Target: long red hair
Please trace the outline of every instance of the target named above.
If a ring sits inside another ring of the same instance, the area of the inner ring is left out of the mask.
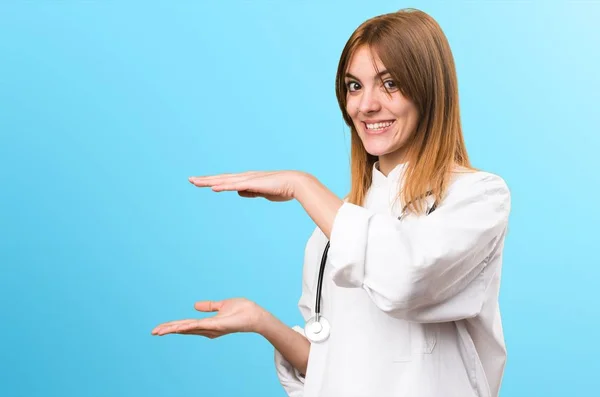
[[[404,174],[404,184],[400,186],[399,197],[404,205],[408,205],[408,211],[419,213],[424,210],[422,198],[430,191],[438,203],[442,201],[447,189],[451,173],[457,165],[471,170],[462,132],[459,109],[458,87],[454,59],[447,39],[437,22],[430,15],[418,10],[406,9],[372,18],[360,25],[349,38],[341,54],[335,82],[337,99],[345,121],[351,131],[351,188],[347,201],[363,206],[366,193],[371,184],[373,164],[379,159],[366,151],[346,109],[347,88],[344,80],[351,58],[359,47],[366,46],[379,57],[403,95],[414,103],[418,111],[419,117],[416,129],[407,140],[407,167]]]

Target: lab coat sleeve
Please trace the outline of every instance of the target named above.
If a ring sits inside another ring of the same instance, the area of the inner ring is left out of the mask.
[[[487,261],[495,246],[501,240],[507,226],[510,209],[510,192],[503,179],[494,174],[484,173],[483,177],[474,173],[456,181],[442,204],[429,215],[400,221],[392,215],[374,213],[368,209],[349,203],[344,203],[336,215],[331,232],[330,263],[334,283],[340,287],[363,288],[377,307],[393,316],[411,321],[424,322],[452,321],[476,316],[480,312],[485,296],[486,283],[481,281]],[[468,299],[454,299],[468,292]]]
[[[279,351],[275,349],[275,364],[278,378],[285,391],[289,397],[303,397],[304,393],[304,376],[287,361]],[[305,334],[302,327],[296,325],[292,327],[293,330],[303,335]]]
[[[289,397],[302,397],[304,394],[304,388],[305,376],[292,366],[283,356],[279,351],[275,349],[275,365],[278,378],[285,391]],[[305,253],[302,283],[302,292],[298,304],[298,308],[305,322],[310,318],[314,305],[312,302],[314,301],[311,280],[312,282],[312,276],[309,271],[310,267],[306,265],[311,259],[309,247],[310,240],[305,249]],[[305,336],[303,327],[296,325],[291,329]],[[313,237],[317,234],[317,229],[313,233]]]

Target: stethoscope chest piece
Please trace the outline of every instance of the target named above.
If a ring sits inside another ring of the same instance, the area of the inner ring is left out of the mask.
[[[330,333],[330,325],[328,321],[321,315],[317,321],[316,316],[310,318],[307,322],[305,326],[305,335],[309,341],[317,343],[324,341],[329,337]]]

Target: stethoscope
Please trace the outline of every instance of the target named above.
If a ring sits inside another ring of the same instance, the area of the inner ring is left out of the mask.
[[[306,322],[304,329],[305,335],[309,341],[317,343],[325,341],[329,337],[331,328],[327,319],[321,315],[321,297],[323,278],[328,251],[330,247],[330,241],[328,241],[323,252],[320,266],[317,287],[315,307],[315,315]],[[426,214],[427,216],[436,209],[437,202],[434,202],[432,206],[427,209]],[[404,206],[398,220],[402,220],[409,203]],[[432,192],[427,192],[426,196],[430,196]]]

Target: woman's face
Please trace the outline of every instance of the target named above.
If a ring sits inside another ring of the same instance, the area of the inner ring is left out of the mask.
[[[418,119],[418,112],[414,104],[402,95],[379,58],[375,55],[375,60],[380,76],[378,76],[368,47],[364,46],[358,48],[350,60],[345,79],[347,90],[346,101],[346,110],[352,120],[360,138],[367,152],[379,158],[382,171],[389,171],[397,164],[405,161],[405,143],[416,127]]]

